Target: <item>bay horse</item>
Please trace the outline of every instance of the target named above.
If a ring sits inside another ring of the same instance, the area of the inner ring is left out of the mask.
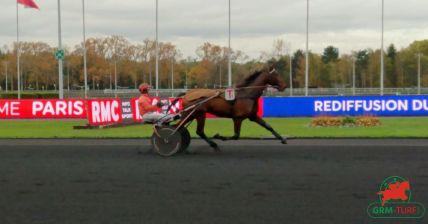
[[[286,139],[276,132],[270,125],[257,115],[257,112],[259,107],[258,100],[262,95],[264,90],[269,86],[275,87],[278,91],[284,91],[286,87],[286,83],[281,77],[281,75],[271,66],[263,70],[257,71],[240,81],[235,87],[236,92],[234,101],[227,101],[223,96],[219,95],[209,100],[197,107],[195,111],[186,112],[182,114],[179,124],[181,125],[185,125],[195,119],[197,122],[197,129],[196,133],[203,139],[216,151],[220,151],[218,146],[215,142],[208,138],[204,132],[205,121],[207,112],[219,117],[232,118],[234,123],[234,135],[231,137],[224,137],[217,133],[213,138],[225,141],[230,140],[238,140],[240,136],[241,126],[242,122],[247,118],[268,130],[278,139],[284,144],[287,144]],[[182,94],[183,98],[183,109],[196,103],[200,100],[207,99],[210,95],[205,92],[211,92],[211,97],[216,90],[199,89],[195,89]],[[198,94],[201,96],[191,98],[187,96]]]

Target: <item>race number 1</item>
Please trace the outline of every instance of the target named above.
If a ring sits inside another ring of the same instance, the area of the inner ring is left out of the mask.
[[[227,88],[225,91],[225,98],[227,101],[231,101],[235,100],[235,89],[233,88]]]

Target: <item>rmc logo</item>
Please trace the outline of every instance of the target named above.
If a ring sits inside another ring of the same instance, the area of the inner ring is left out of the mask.
[[[113,99],[115,100],[89,100],[88,103],[88,107],[90,108],[88,111],[88,118],[90,124],[106,124],[121,123],[122,119],[122,115],[121,111],[120,100]]]
[[[403,218],[414,219],[423,218],[425,214],[425,208],[423,204],[416,202],[411,202],[411,198],[412,194],[410,183],[409,181],[399,176],[390,176],[383,181],[377,194],[379,197],[379,201],[371,203],[366,210],[370,218]]]

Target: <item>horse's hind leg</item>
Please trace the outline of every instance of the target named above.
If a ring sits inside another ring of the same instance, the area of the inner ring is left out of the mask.
[[[270,131],[274,136],[280,140],[281,140],[282,144],[287,144],[287,142],[285,138],[284,138],[279,134],[267,123],[261,118],[257,116],[256,117],[250,118],[250,120],[255,122],[266,129]]]
[[[213,141],[208,138],[204,132],[204,129],[206,117],[205,113],[196,117],[197,123],[197,129],[196,133],[203,139],[216,151],[220,151],[220,150],[217,144]]]
[[[234,123],[234,136],[230,137],[226,137],[222,136],[217,133],[213,138],[219,139],[224,141],[231,140],[238,140],[240,136],[240,132],[243,119],[241,118],[235,118],[233,119]]]

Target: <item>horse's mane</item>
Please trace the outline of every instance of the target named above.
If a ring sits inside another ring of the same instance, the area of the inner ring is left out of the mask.
[[[252,74],[246,77],[237,84],[236,87],[245,87],[250,85],[253,81],[257,79],[260,74],[262,74],[262,71],[258,70],[256,71]]]

